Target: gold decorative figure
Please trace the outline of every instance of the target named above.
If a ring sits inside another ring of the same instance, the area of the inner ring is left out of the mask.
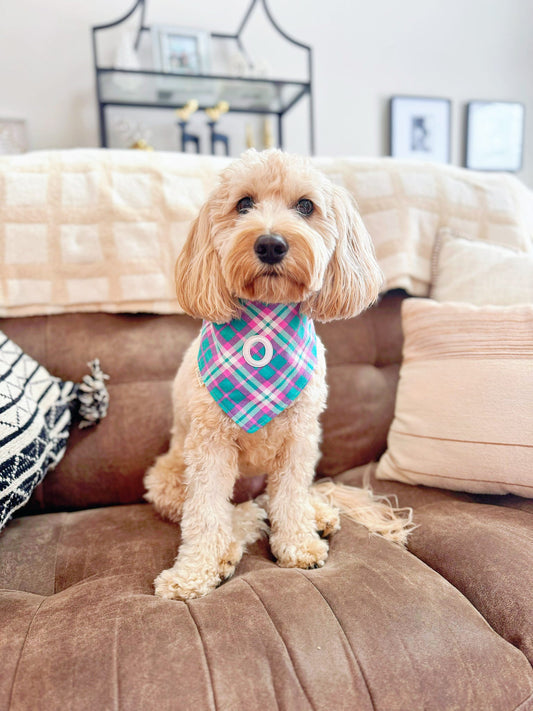
[[[219,101],[215,106],[210,108],[206,108],[205,111],[211,122],[217,122],[221,116],[229,111],[229,106],[228,102],[224,101]]]
[[[183,107],[176,109],[176,114],[180,121],[184,122],[188,121],[192,114],[198,110],[199,105],[197,99],[192,99],[188,101]]]
[[[154,147],[148,143],[145,139],[141,138],[134,142],[130,147],[132,149],[136,149],[149,151],[153,151]]]

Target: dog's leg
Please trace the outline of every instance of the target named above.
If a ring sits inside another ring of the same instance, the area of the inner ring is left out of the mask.
[[[220,431],[213,433],[199,423],[191,429],[185,443],[184,458],[187,465],[185,472],[187,495],[184,503],[181,524],[182,541],[173,567],[162,572],[155,581],[155,591],[157,595],[170,599],[189,599],[203,596],[212,590],[225,578],[231,575],[243,552],[243,544],[235,539],[233,533],[233,507],[230,501],[234,483],[238,473],[238,454],[236,446],[229,435]]]
[[[146,474],[144,480],[144,484],[147,490],[144,498],[153,504],[158,512],[164,517],[176,523],[181,519],[186,494],[185,481],[185,464],[183,458],[182,443],[172,442],[169,451],[165,454],[160,456]]]
[[[242,548],[243,553],[247,546],[254,543],[269,532],[269,528],[266,522],[268,516],[266,511],[255,501],[249,500],[233,506],[232,517],[233,538],[239,543]]]
[[[287,443],[277,457],[275,465],[268,479],[267,489],[269,497],[268,509],[272,532],[270,538],[271,549],[280,566],[306,568],[321,567],[325,563],[328,552],[328,543],[318,536],[316,517],[310,490],[318,454],[318,434],[311,437],[290,437]]]

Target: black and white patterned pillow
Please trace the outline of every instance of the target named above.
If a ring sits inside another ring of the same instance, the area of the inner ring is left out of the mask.
[[[65,451],[72,419],[72,410],[80,407],[80,401],[84,396],[84,386],[55,377],[0,331],[0,531],[16,511],[28,501],[35,487],[41,482],[48,471],[57,465]],[[100,399],[108,397],[102,378],[99,384]],[[107,400],[99,416],[104,416],[107,409]]]

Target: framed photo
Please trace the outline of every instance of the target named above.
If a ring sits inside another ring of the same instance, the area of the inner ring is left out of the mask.
[[[466,167],[475,170],[516,172],[522,168],[524,133],[525,109],[523,104],[516,102],[482,101],[473,101],[468,103],[467,110],[466,153],[465,163]]]
[[[0,118],[0,155],[8,155],[16,153],[25,153],[28,149],[28,136],[25,119],[6,119]]]
[[[390,155],[397,158],[429,161],[439,163],[448,163],[450,159],[451,127],[451,100],[439,98],[408,96],[393,96],[390,101]]]
[[[207,74],[210,69],[210,34],[204,31],[188,28],[158,25],[154,25],[151,29],[152,38],[154,69],[161,71],[182,74]]]
[[[8,118],[4,119],[0,118],[0,155],[25,153],[28,149],[28,140],[26,122],[22,119],[12,119]]]

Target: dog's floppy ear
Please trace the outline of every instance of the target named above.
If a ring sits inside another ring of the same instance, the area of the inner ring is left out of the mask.
[[[212,222],[209,216],[209,202],[204,204],[191,228],[186,241],[176,263],[175,272],[176,292],[179,303],[185,312],[192,316],[218,323],[228,322],[238,311],[238,305],[231,297],[222,275],[219,257],[213,245],[210,232]]]
[[[322,288],[308,300],[305,310],[310,316],[319,321],[328,321],[355,316],[376,300],[383,282],[383,275],[376,261],[372,241],[356,208],[355,201],[347,191],[337,186],[332,187],[332,203],[337,229],[337,243],[326,270]]]

